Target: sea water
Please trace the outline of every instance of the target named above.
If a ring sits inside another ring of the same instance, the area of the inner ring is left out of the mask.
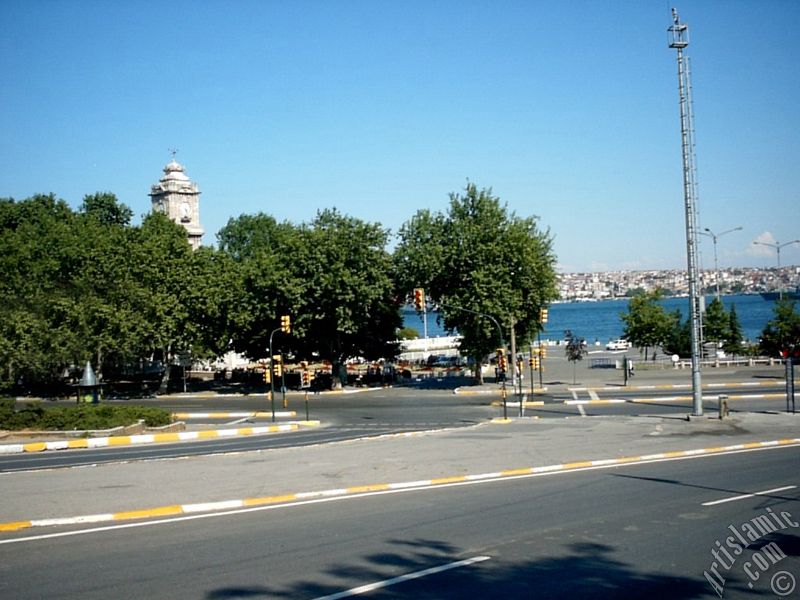
[[[598,341],[604,344],[623,335],[624,324],[620,316],[628,313],[628,298],[587,302],[553,303],[549,308],[549,318],[542,334],[542,339],[559,340],[564,339],[564,332],[568,330],[575,336],[586,340],[591,343]],[[724,307],[728,311],[734,306],[745,340],[757,341],[768,322],[774,318],[775,301],[765,299],[758,295],[732,295],[721,297]],[[689,310],[689,302],[687,296],[663,299],[660,303],[669,314],[679,310],[685,320]],[[411,307],[403,310],[404,326],[413,328],[423,335],[423,318]],[[427,316],[428,337],[449,335],[438,318],[438,312],[429,312]],[[714,296],[705,296],[706,305],[713,301]]]

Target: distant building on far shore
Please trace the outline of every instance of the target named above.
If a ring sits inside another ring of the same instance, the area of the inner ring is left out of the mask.
[[[165,214],[172,220],[181,225],[186,229],[189,242],[193,249],[197,249],[201,244],[204,231],[200,225],[199,212],[199,200],[200,192],[197,185],[191,181],[184,173],[184,167],[175,160],[173,152],[173,159],[163,168],[164,174],[157,183],[152,186],[150,194],[153,210]]]

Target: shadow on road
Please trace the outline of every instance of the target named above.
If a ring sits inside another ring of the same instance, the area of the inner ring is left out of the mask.
[[[708,490],[735,495],[744,495],[753,493],[753,490],[740,490],[701,485],[688,483],[677,480],[652,477],[630,475],[618,473],[609,473],[613,477],[619,477],[629,479],[634,479],[653,482]],[[758,494],[759,498],[793,502],[798,502],[797,498],[790,497],[771,494]]]
[[[501,554],[486,561],[406,581],[371,592],[369,598],[455,599],[460,598],[604,598],[694,598],[707,595],[711,589],[700,573],[694,578],[643,572],[613,557],[616,549],[610,545],[595,543],[573,543],[547,550],[548,555],[535,558]],[[282,588],[268,586],[226,587],[210,591],[206,596],[206,600],[220,600],[232,598],[274,598],[315,599],[338,593],[353,587],[382,581],[450,563],[488,552],[467,552],[444,541],[418,539],[414,540],[389,540],[395,551],[366,556],[359,564],[334,566],[320,576],[331,583],[321,584],[310,579]],[[341,586],[334,582],[341,579]]]

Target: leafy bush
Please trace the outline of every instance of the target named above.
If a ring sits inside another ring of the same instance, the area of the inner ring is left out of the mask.
[[[166,425],[172,421],[169,411],[154,407],[133,406],[81,405],[71,407],[57,407],[46,409],[36,405],[18,411],[14,409],[14,399],[3,399],[0,403],[0,429],[13,430],[29,429],[40,430],[81,430],[106,429],[134,424],[142,418],[146,426],[151,427]]]

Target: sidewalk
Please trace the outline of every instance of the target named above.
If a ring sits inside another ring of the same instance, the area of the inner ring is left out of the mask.
[[[0,531],[46,524],[42,519],[67,518],[69,522],[121,520],[267,504],[372,491],[585,467],[597,464],[618,464],[641,460],[657,460],[681,455],[720,452],[723,447],[745,448],[744,444],[800,444],[800,415],[738,414],[726,421],[709,418],[688,421],[671,417],[604,417],[537,420],[521,419],[437,432],[399,435],[314,446],[209,456],[189,459],[107,465],[85,468],[3,474],[4,485],[0,489]]]

